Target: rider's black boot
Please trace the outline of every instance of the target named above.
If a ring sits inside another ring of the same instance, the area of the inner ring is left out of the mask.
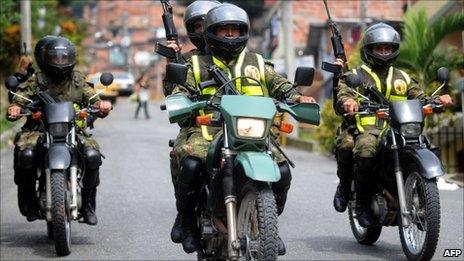
[[[337,212],[344,212],[346,209],[349,201],[350,187],[350,181],[348,180],[340,180],[340,182],[338,186],[336,192],[334,196],[333,203],[334,207]]]
[[[23,215],[27,218],[27,221],[32,222],[40,217],[39,209],[40,211],[36,189],[37,171],[35,162],[36,158],[36,153],[34,149],[30,148],[25,148],[24,150],[20,150],[19,147],[16,147],[14,153],[14,172],[15,170],[14,179],[15,182],[18,186],[18,206],[21,213]]]
[[[181,216],[178,212],[173,226],[171,230],[171,238],[172,242],[177,243],[181,243],[183,238],[183,234],[181,222]]]
[[[374,195],[375,187],[375,172],[374,168],[375,164],[375,158],[359,157],[356,159],[357,167],[357,174],[355,182],[356,196],[356,209],[355,209],[358,222],[363,227],[368,227],[373,225],[374,221],[372,216],[370,207],[373,193]]]
[[[177,189],[177,209],[181,216],[182,238],[182,245],[185,252],[190,253],[194,252],[200,248],[199,231],[196,220],[195,211],[198,204],[198,201],[200,186],[201,161],[195,158],[188,157],[183,160],[176,185]]]
[[[87,170],[85,174],[83,179],[82,198],[82,202],[81,213],[83,217],[85,223],[92,225],[97,225],[98,221],[96,214],[96,198],[97,188],[96,188],[99,184],[99,169],[95,169],[91,170]]]
[[[186,253],[192,253],[198,250],[200,242],[199,241],[199,234],[198,227],[197,227],[195,215],[192,213],[182,213],[181,218],[182,228],[183,232],[182,243],[183,248]]]
[[[98,219],[95,212],[96,210],[96,188],[95,188],[91,191],[87,191],[83,189],[82,196],[83,197],[82,206],[81,212],[85,223],[89,225],[95,225],[98,223]]]
[[[353,168],[354,162],[353,155],[352,151],[348,150],[339,149],[336,153],[337,163],[337,176],[339,177],[340,181],[335,194],[333,202],[334,207],[337,212],[344,212],[346,209],[349,201],[349,197],[351,188],[351,184],[353,173]]]

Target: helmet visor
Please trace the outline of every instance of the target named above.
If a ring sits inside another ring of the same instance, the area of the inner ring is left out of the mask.
[[[53,50],[48,50],[44,58],[44,61],[50,65],[55,66],[62,67],[74,64],[76,58],[74,52],[70,52],[69,50],[65,49],[57,49]]]

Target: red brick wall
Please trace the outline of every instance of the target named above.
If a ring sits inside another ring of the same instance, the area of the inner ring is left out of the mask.
[[[327,16],[323,1],[321,0],[309,0],[304,1],[293,1],[294,38],[297,45],[302,45],[306,43],[310,23],[323,23],[327,21]],[[364,2],[366,18],[372,18],[378,20],[382,19],[400,21],[403,16],[403,6],[408,0],[393,0],[381,1],[373,0]],[[328,6],[333,20],[346,19],[360,19],[360,1],[349,1],[333,0],[328,2]],[[268,6],[279,4],[280,1],[271,0],[267,0],[265,4]]]

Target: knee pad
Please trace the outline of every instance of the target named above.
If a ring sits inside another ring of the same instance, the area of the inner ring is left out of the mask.
[[[31,169],[35,167],[35,162],[36,154],[34,149],[30,148],[27,148],[19,152],[19,157],[18,161],[19,165],[18,167],[22,169]]]
[[[179,175],[178,180],[179,181],[185,184],[190,184],[197,183],[200,176],[201,166],[201,161],[198,159],[194,157],[186,157],[182,162],[180,172],[177,174]]]
[[[88,148],[85,149],[84,154],[84,158],[86,166],[87,169],[91,169],[93,170],[98,168],[102,163],[101,155],[99,151],[93,148],[88,147]]]
[[[291,171],[289,166],[287,162],[283,162],[283,163],[278,164],[280,173],[281,175],[281,179],[277,182],[272,185],[273,189],[282,190],[288,190],[288,187],[289,189],[292,178]]]

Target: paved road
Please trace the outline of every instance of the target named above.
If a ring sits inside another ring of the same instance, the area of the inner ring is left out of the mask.
[[[120,99],[109,117],[97,122],[93,135],[100,143],[106,159],[102,168],[101,184],[99,188],[97,213],[99,218],[99,224],[95,227],[73,222],[72,253],[63,259],[148,260],[176,260],[195,259],[195,255],[188,255],[183,252],[181,246],[171,243],[169,233],[175,214],[173,191],[169,173],[167,140],[176,136],[177,127],[168,123],[166,113],[159,110],[158,104],[150,104],[151,120],[133,119],[134,105]],[[327,157],[297,150],[287,149],[288,153],[298,166],[293,171],[293,180],[285,213],[279,218],[281,235],[287,246],[287,255],[281,258],[289,260],[404,260],[397,227],[385,228],[378,242],[372,247],[363,246],[356,243],[351,233],[346,213],[342,214],[336,213],[332,207],[332,198],[336,187],[335,162]],[[51,241],[47,240],[45,223],[41,220],[29,224],[17,209],[16,188],[13,181],[12,160],[12,147],[1,151],[1,233],[0,260],[23,259],[46,259],[55,257],[54,247]],[[441,191],[442,218],[439,245],[434,259],[443,259],[443,253],[446,248],[463,248],[463,188],[456,191]]]

